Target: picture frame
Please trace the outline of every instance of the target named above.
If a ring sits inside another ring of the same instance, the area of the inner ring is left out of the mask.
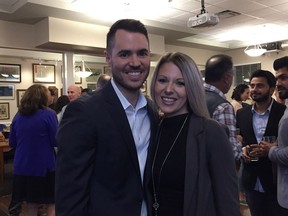
[[[20,102],[23,96],[26,91],[26,89],[17,89],[16,92],[17,108],[18,107],[20,106]]]
[[[0,84],[0,100],[13,100],[15,97],[15,86],[10,84]]]
[[[103,70],[105,75],[106,74],[107,74],[111,76],[112,72],[111,71],[111,67],[109,66],[104,66],[104,70]]]
[[[55,65],[49,64],[37,64],[33,63],[32,65],[33,73],[33,83],[51,83],[55,84]]]
[[[99,77],[99,75],[103,74],[103,69],[101,68],[90,68],[90,71],[93,73],[88,77],[86,77],[86,82],[92,83],[96,83]]]
[[[80,77],[75,75],[75,74],[74,72],[74,76],[75,84],[82,84],[82,78]],[[82,67],[80,66],[75,66],[75,72],[80,71],[82,70]]]
[[[7,102],[3,103],[0,103],[0,120],[5,120],[10,119],[10,110],[9,103]]]
[[[0,63],[0,82],[7,82],[20,83],[21,81],[21,65],[19,64],[12,64]]]

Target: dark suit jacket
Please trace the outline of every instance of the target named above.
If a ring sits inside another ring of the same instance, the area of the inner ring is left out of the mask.
[[[255,161],[248,163],[244,163],[244,167],[242,175],[242,179],[243,187],[248,190],[252,190],[254,189],[257,177],[259,177],[261,184],[266,192],[276,192],[276,185],[273,179],[273,175],[272,162],[266,157],[260,157],[259,161]],[[237,128],[240,128],[240,134],[243,138],[243,146],[251,144],[256,144],[257,140],[254,132],[252,118],[253,116],[251,111],[252,105],[246,107],[237,111],[236,115],[237,123]],[[280,104],[275,101],[273,101],[269,117],[264,136],[277,136],[278,132],[278,124],[285,110],[286,106]]]
[[[136,149],[133,137],[126,114],[110,82],[101,91],[89,97],[82,98],[70,103],[66,109],[57,134],[58,149],[56,175],[56,216],[113,216],[118,215],[133,216],[140,215],[142,200],[146,199],[147,181],[151,175],[151,144],[155,135],[158,117],[156,113],[149,104],[147,108],[151,123],[151,135],[144,177],[144,185],[142,185],[139,166]]]

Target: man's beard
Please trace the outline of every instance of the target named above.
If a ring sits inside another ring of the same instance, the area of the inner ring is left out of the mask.
[[[279,98],[282,99],[287,99],[288,97],[288,89],[283,87],[282,88],[281,86],[280,91],[278,91]]]
[[[252,93],[251,98],[256,102],[263,102],[268,100],[271,96],[270,97],[270,92],[269,91],[261,95],[260,96],[259,98],[259,95],[260,94],[255,94],[257,97],[258,95],[258,97],[254,98]]]

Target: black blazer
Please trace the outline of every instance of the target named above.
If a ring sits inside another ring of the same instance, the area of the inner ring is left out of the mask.
[[[254,189],[257,177],[259,177],[261,183],[263,187],[266,192],[276,192],[276,182],[273,182],[273,176],[272,163],[268,157],[260,157],[259,161],[255,161],[248,163],[243,162],[244,166],[242,175],[242,179],[243,187],[248,190],[252,190]],[[252,104],[246,107],[237,111],[236,116],[237,124],[237,128],[240,128],[240,134],[243,138],[243,146],[251,144],[256,144],[257,140],[254,133],[252,116],[253,117],[251,109],[252,109]],[[272,105],[271,110],[266,128],[264,135],[267,136],[276,136],[277,138],[278,132],[278,124],[286,108],[286,106],[278,103],[274,100]]]
[[[144,184],[142,185],[139,166],[136,149],[133,137],[126,114],[110,82],[103,89],[92,96],[78,99],[72,102],[68,105],[60,124],[56,139],[58,143],[58,149],[56,173],[56,216],[92,216],[101,215],[106,216],[125,215],[129,216],[140,215],[142,200],[147,198],[147,183],[151,176],[151,149],[156,130],[158,118],[158,112],[152,108],[150,101],[147,107],[149,116],[151,123],[151,136],[144,176]]]

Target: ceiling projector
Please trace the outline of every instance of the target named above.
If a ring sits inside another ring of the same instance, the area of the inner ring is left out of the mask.
[[[187,26],[190,28],[195,28],[208,27],[216,25],[218,22],[219,24],[219,18],[218,16],[214,14],[203,13],[201,14],[196,15],[198,16],[190,17],[187,22]]]

